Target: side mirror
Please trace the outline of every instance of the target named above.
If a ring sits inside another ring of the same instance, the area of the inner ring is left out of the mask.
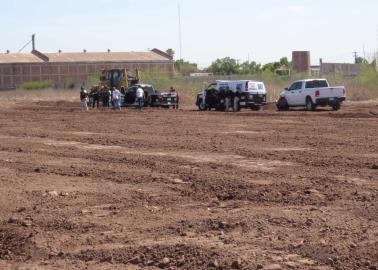
[[[284,89],[287,91],[290,89],[286,88]]]

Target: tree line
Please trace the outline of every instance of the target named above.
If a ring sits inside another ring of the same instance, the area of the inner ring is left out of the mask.
[[[189,75],[190,73],[201,72],[206,72],[218,75],[250,74],[259,74],[263,72],[270,72],[274,74],[283,75],[288,75],[290,69],[292,64],[287,57],[283,57],[278,61],[273,62],[262,65],[253,61],[246,61],[241,63],[237,60],[230,57],[224,57],[216,60],[212,62],[210,66],[204,69],[200,70],[196,63],[191,63],[182,59],[175,60],[174,64],[176,72],[183,75]],[[358,64],[370,64],[366,59],[359,57],[354,61]],[[173,57],[175,53],[173,49],[169,49],[165,52]],[[375,60],[371,64],[375,66]]]

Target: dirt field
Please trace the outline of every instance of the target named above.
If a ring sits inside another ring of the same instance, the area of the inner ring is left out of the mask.
[[[77,103],[10,101],[2,100],[0,106],[0,269],[260,269],[378,269],[378,105],[365,103],[346,104],[339,112],[321,111],[310,113],[303,111],[277,112],[271,107],[259,112],[245,110],[240,113],[200,112],[189,106],[182,110],[148,109],[140,113],[132,108],[121,112],[99,111],[81,113]]]

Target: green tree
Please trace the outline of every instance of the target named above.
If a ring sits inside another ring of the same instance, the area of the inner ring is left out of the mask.
[[[245,62],[243,62],[240,66],[240,73],[243,74],[257,74],[261,72],[261,64],[258,64],[254,61],[251,62],[247,61]]]
[[[291,63],[289,62],[287,57],[284,57],[280,59],[280,64],[284,66],[289,67]]]
[[[175,51],[172,49],[170,48],[166,50],[166,53],[172,57],[173,58],[175,54]]]
[[[362,57],[358,57],[355,59],[355,63],[358,64],[368,64],[368,61]]]
[[[216,74],[229,75],[234,74],[238,74],[240,71],[240,67],[236,60],[232,58],[228,57],[224,57],[226,58],[218,59],[211,64],[207,69],[207,71]]]
[[[183,75],[188,75],[191,73],[197,72],[198,71],[198,67],[196,63],[191,63],[182,59],[178,60],[176,60],[174,64],[176,72],[177,72]]]

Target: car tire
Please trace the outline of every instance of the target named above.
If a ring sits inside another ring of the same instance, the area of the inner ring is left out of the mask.
[[[198,105],[199,103],[198,107],[200,111],[205,111],[207,108],[206,104],[203,104],[201,99],[200,101],[199,99],[199,102]]]
[[[250,109],[254,111],[258,111],[262,108],[260,107],[262,106],[254,105],[253,106],[252,105]]]
[[[316,107],[311,98],[312,97],[307,97],[306,100],[306,107],[307,111],[314,111]]]
[[[337,111],[341,108],[341,104],[339,103],[332,105],[332,107],[333,111]]]
[[[287,101],[286,98],[282,97],[278,100],[278,101],[276,105],[279,112],[280,111],[285,111],[289,110],[289,106]]]

